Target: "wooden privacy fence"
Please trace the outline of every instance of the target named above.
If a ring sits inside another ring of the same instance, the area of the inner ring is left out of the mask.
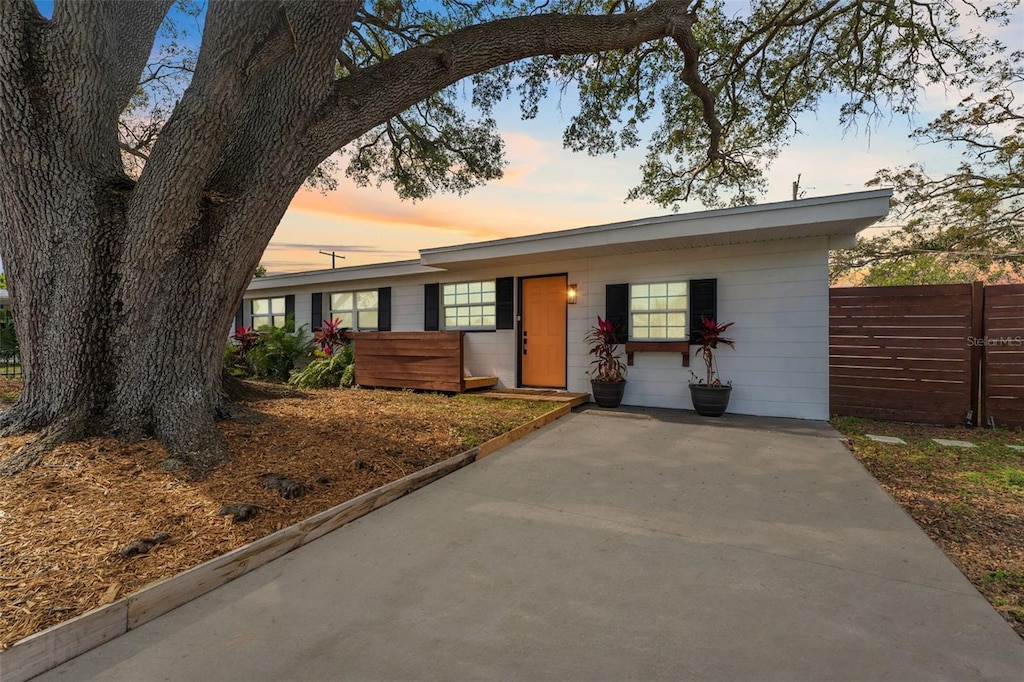
[[[354,344],[355,362],[355,380],[360,386],[416,389],[459,393],[469,390],[494,386],[499,382],[496,376],[466,376],[464,361],[464,331],[428,331],[423,332],[356,332],[351,334]]]
[[[976,283],[959,285],[835,288],[830,290],[830,410],[832,414],[942,424],[963,424],[969,413],[974,424],[985,424],[991,419],[1000,426],[1024,426],[1024,285],[985,286]]]

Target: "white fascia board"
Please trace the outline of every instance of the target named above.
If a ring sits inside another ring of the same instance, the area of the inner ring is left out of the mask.
[[[272,275],[252,279],[247,291],[253,291],[322,284],[330,284],[363,280],[400,277],[442,271],[438,268],[423,266],[419,260],[407,260],[394,262],[276,275]]]
[[[523,257],[557,253],[562,257],[584,257],[597,254],[609,247],[629,247],[630,251],[659,250],[808,237],[852,236],[888,215],[891,189],[856,193],[718,210],[658,217],[485,242],[421,250],[421,262],[425,265],[452,269],[482,261],[518,260]]]

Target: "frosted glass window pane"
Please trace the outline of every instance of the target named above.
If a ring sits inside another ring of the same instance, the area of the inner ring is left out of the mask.
[[[284,297],[280,297],[271,299],[272,312],[284,314],[286,305]]]
[[[672,338],[677,338],[681,339],[686,337],[685,327],[668,327],[668,336]]]
[[[649,294],[649,285],[631,285],[631,296],[634,298],[646,298]]]
[[[332,320],[341,326],[350,329],[354,327],[353,322],[353,317],[351,312],[334,312],[332,315]]]
[[[456,304],[456,296],[453,294],[446,294],[444,297],[444,305],[448,306]]]
[[[445,321],[445,327],[452,327],[457,325],[457,318],[453,315],[451,316],[446,316]]]
[[[284,328],[286,325],[286,317],[283,315],[275,315],[273,318],[273,326],[279,328]]]
[[[363,330],[370,329],[376,329],[378,326],[378,311],[371,311],[369,312],[360,312],[358,315],[359,328]]]
[[[666,332],[665,328],[661,327],[653,327],[653,325],[650,329],[650,338],[662,339],[666,338]]]
[[[487,292],[495,292],[495,282],[493,281],[482,282],[482,291]]]
[[[493,316],[485,316],[483,319],[482,324],[489,327],[492,326],[496,326],[496,318]]]
[[[357,308],[362,310],[375,309],[378,307],[378,291],[362,291],[357,293]]]
[[[649,338],[648,328],[644,327],[640,327],[633,330],[632,338],[638,339],[642,339]]]
[[[667,322],[665,314],[651,314],[650,317],[650,327],[665,327]]]
[[[265,316],[254,316],[252,319],[252,329],[259,329],[265,326],[269,326],[270,322],[270,318]]]
[[[633,310],[641,311],[649,309],[648,298],[634,298],[631,303],[631,306]]]
[[[469,295],[468,303],[481,303],[482,301],[480,293],[474,293]]]
[[[650,316],[646,314],[634,314],[632,317],[634,327],[645,327],[649,326],[650,322]]]
[[[649,295],[651,298],[661,296],[662,297],[666,296],[667,289],[667,285],[664,283],[660,283],[658,284],[650,284]]]
[[[673,283],[668,283],[668,296],[685,296],[687,293],[687,282],[675,282]]]
[[[670,326],[681,326],[685,325],[685,315],[681,313],[671,313],[667,315],[667,324]]]
[[[674,296],[668,298],[668,308],[670,309],[681,310],[686,309],[687,305],[685,296]]]
[[[652,310],[662,310],[666,309],[667,303],[667,299],[663,297],[657,298],[652,297],[650,300]]]
[[[256,299],[252,301],[252,311],[253,315],[265,315],[269,313],[269,299]]]
[[[352,292],[346,292],[344,293],[337,293],[331,294],[331,310],[346,310],[352,308]]]

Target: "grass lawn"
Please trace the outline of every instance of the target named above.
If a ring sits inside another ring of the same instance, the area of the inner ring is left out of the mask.
[[[247,423],[225,422],[220,426],[229,444],[231,460],[198,482],[181,472],[164,470],[164,448],[150,440],[131,444],[99,437],[58,447],[37,466],[14,477],[0,478],[0,650],[25,637],[133,592],[158,579],[168,577],[388,483],[460,453],[557,408],[559,404],[391,391],[330,389],[249,403],[254,411]],[[125,557],[121,553],[128,545],[164,533],[169,537],[146,553]],[[225,507],[244,504],[257,509],[256,517],[237,522],[217,513]],[[270,475],[286,477],[302,487],[300,496],[267,487]],[[32,437],[0,438],[0,458],[8,457]],[[0,379],[0,410],[17,395],[21,385]]]
[[[938,427],[840,417],[834,417],[831,423],[847,437],[851,451],[898,503],[908,512],[1020,635],[1024,638],[1024,452],[1006,446],[1024,444],[1024,434],[1019,431]],[[941,446],[933,442],[934,438],[968,441],[976,444],[974,448]],[[873,442],[865,434],[895,436],[907,441],[905,445]]]

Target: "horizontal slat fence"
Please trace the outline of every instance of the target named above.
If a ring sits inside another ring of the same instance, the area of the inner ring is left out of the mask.
[[[428,331],[423,332],[359,332],[350,334],[354,341],[355,363],[355,379],[358,384],[365,387],[405,388],[452,392],[464,391],[463,366],[463,331]]]
[[[984,286],[980,283],[957,285],[834,288],[830,290],[830,410],[832,414],[938,424],[961,424],[970,413],[974,424],[988,424],[991,418],[997,426],[1024,427],[1024,284]]]
[[[991,286],[985,288],[984,315],[985,324],[984,337],[984,348],[985,356],[983,384],[984,388],[983,419],[993,418],[997,425],[1024,427],[1024,284]]]
[[[830,413],[843,415],[942,424],[962,423],[971,407],[971,347],[966,340],[972,335],[972,284],[961,285],[833,288],[830,293]]]

